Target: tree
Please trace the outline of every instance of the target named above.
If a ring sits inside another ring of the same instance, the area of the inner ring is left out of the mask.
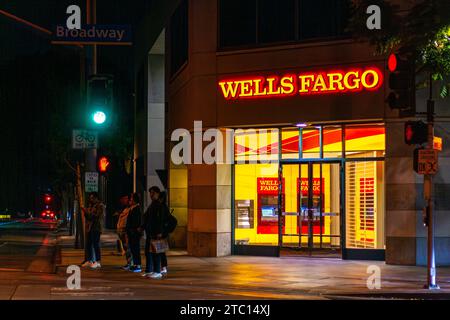
[[[440,82],[440,96],[444,98],[450,94],[450,0],[423,0],[418,2],[406,11],[398,5],[391,3],[394,1],[376,0],[355,0],[352,6],[352,16],[349,26],[349,31],[358,39],[367,40],[376,47],[375,54],[385,54],[399,50],[412,54],[414,58],[416,67],[416,74],[421,81],[417,84],[417,88],[428,87],[430,74],[433,80]],[[368,17],[366,10],[368,6],[376,4],[381,8],[381,17],[382,21],[380,30],[370,30],[366,28],[366,21]]]

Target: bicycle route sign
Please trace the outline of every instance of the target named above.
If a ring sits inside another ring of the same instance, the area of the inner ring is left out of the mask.
[[[79,129],[72,131],[72,148],[75,149],[84,149],[97,148],[98,146],[98,133],[94,131],[85,130]]]

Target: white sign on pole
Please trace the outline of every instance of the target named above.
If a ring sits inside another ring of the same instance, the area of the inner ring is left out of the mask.
[[[72,148],[75,149],[82,149],[97,148],[98,146],[98,133],[94,131],[82,130],[73,130],[72,135]]]
[[[438,169],[438,152],[437,150],[429,149],[422,149],[417,152],[419,152],[418,157],[418,172],[419,174],[428,175],[433,175],[437,173]]]
[[[99,178],[98,172],[86,172],[85,175],[85,192],[98,192],[98,176]]]

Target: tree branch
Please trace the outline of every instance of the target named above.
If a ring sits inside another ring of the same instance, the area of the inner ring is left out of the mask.
[[[77,171],[71,164],[65,156],[64,159],[64,160],[71,170],[72,170],[76,173]]]

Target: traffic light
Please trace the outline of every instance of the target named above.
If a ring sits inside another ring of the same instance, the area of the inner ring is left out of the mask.
[[[404,135],[405,143],[409,145],[420,145],[427,142],[428,140],[428,128],[427,124],[422,121],[406,121],[405,124],[404,131]]]
[[[52,207],[53,203],[53,198],[52,194],[47,193],[43,195],[43,200],[45,209],[50,209]]]
[[[110,164],[110,163],[109,159],[105,156],[103,156],[99,158],[98,163],[98,168],[101,173],[103,173],[107,172],[108,168]]]
[[[387,101],[391,109],[408,110],[415,110],[415,73],[414,60],[412,56],[407,54],[396,54],[392,53],[388,59],[388,70],[390,71],[389,78],[389,89],[390,91],[387,98]]]
[[[87,111],[89,118],[89,122],[90,126],[95,128],[108,126],[111,124],[113,117],[113,78],[109,75],[96,75],[91,77],[88,79],[87,96]]]
[[[44,197],[44,203],[47,204],[51,204],[51,203],[53,199],[51,195],[49,194],[45,194]]]

